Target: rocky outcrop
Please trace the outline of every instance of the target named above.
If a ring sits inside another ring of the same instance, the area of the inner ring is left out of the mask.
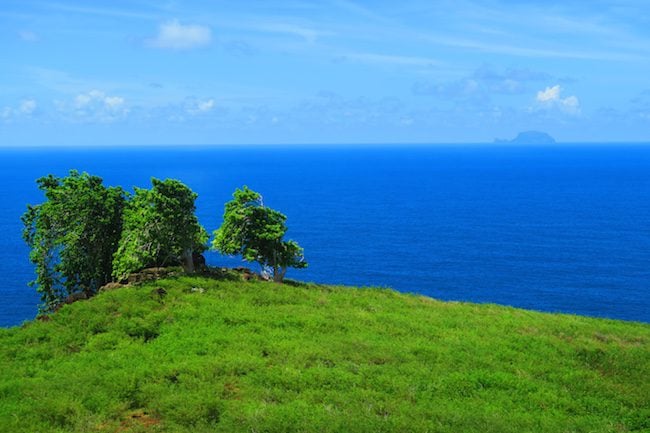
[[[232,269],[239,274],[244,281],[248,281],[254,279],[261,279],[260,275],[254,272],[250,269],[245,267],[237,267]]]
[[[192,255],[192,259],[194,267],[196,271],[200,271],[206,269],[207,265],[206,264],[206,260],[203,254],[197,252],[193,252]]]
[[[129,274],[127,277],[118,282],[111,282],[99,288],[99,292],[109,291],[134,284],[144,283],[145,282],[154,281],[158,279],[180,275],[183,273],[182,268],[178,267],[156,267],[144,269],[139,272]]]
[[[116,282],[111,282],[99,288],[99,292],[109,291],[117,289],[125,286],[125,284],[123,284]]]
[[[183,271],[182,268],[176,267],[155,267],[141,270],[140,272],[130,274],[123,280],[119,283],[136,284],[174,276],[182,275]]]
[[[84,292],[78,292],[70,294],[58,304],[56,306],[53,311],[55,312],[65,305],[68,305],[80,300],[84,300],[89,298],[88,294]]]

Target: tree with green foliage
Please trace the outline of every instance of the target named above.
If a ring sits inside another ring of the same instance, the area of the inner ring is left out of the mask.
[[[113,276],[119,280],[125,278],[128,274],[146,268],[182,264],[186,271],[193,272],[194,268],[192,257],[193,253],[205,251],[208,238],[207,232],[199,223],[195,213],[195,201],[198,195],[180,181],[171,179],[161,180],[152,177],[152,189],[137,188],[124,211],[123,230],[118,249],[114,256],[113,267]]]
[[[31,249],[30,259],[36,266],[36,280],[31,283],[40,292],[42,303],[40,310],[44,312],[52,311],[69,296],[82,294],[88,297],[96,293],[99,288],[111,280],[112,260],[118,245],[122,228],[122,215],[125,204],[125,194],[120,187],[104,187],[101,178],[72,170],[67,177],[59,178],[50,174],[37,180],[38,187],[45,193],[46,201],[38,205],[30,205],[21,219],[24,225],[23,237]]]
[[[241,255],[246,261],[259,263],[263,270],[271,269],[274,282],[282,282],[289,267],[300,268],[307,267],[302,248],[294,241],[282,240],[287,231],[285,215],[264,205],[260,194],[245,186],[241,189],[236,189],[233,195],[233,200],[225,204],[225,210],[221,227],[214,232],[213,249],[223,254],[230,255]]]

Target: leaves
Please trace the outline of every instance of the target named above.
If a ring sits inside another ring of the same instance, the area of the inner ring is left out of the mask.
[[[195,213],[195,201],[198,195],[180,181],[171,179],[161,180],[153,178],[151,190],[136,188],[134,194],[124,212],[124,228],[113,263],[113,276],[118,279],[124,278],[127,274],[148,267],[179,264],[183,256],[194,251],[205,251],[208,235],[206,231],[199,223]]]
[[[192,253],[205,251],[209,235],[200,224],[195,214],[197,194],[180,181],[171,179],[161,180],[152,178],[152,189],[135,188],[134,194],[129,196],[119,187],[105,187],[99,177],[72,171],[67,177],[60,178],[50,175],[37,179],[37,185],[45,193],[46,202],[36,205],[29,205],[22,219],[24,226],[23,237],[31,249],[30,259],[36,266],[36,278],[32,283],[41,294],[41,312],[51,312],[71,294],[80,293],[90,296],[113,278],[121,280],[131,273],[145,268],[183,264],[188,271],[193,270]],[[213,249],[229,255],[241,254],[245,260],[258,262],[263,268],[271,268],[276,281],[282,281],[288,267],[303,268],[307,266],[302,249],[296,242],[283,240],[287,230],[285,215],[264,205],[260,194],[245,187],[235,191],[232,201],[225,204],[224,223],[215,233]]]
[[[303,268],[308,265],[304,259],[303,250],[295,241],[284,241],[283,238],[287,231],[286,222],[286,216],[275,210],[264,206],[262,196],[258,193],[245,186],[234,192],[232,201],[226,203],[222,226],[214,234],[213,249],[227,255],[241,255],[246,261],[259,263],[263,268],[269,267],[273,270],[274,280],[281,282],[288,267]]]
[[[31,283],[40,291],[42,303],[40,311],[51,311],[70,294],[80,292],[91,295],[111,279],[112,256],[116,249],[122,226],[122,213],[125,203],[125,195],[120,187],[104,187],[101,178],[72,170],[67,177],[59,178],[50,174],[37,180],[40,189],[44,191],[46,199],[44,203],[28,207],[21,219],[24,225],[23,238],[31,248],[30,259],[36,266],[37,279]]]

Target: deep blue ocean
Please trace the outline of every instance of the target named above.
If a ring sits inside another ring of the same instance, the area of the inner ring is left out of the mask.
[[[210,232],[219,226],[224,205],[236,187],[246,185],[262,193],[266,204],[288,215],[289,237],[303,245],[310,268],[289,271],[288,277],[306,281],[363,286],[383,286],[449,300],[496,303],[537,310],[650,322],[650,146],[614,144],[532,147],[484,145],[349,147],[268,147],[60,149],[0,149],[0,326],[13,326],[35,317],[39,297],[27,284],[34,276],[21,235],[20,217],[27,204],[43,201],[34,179],[49,173],[64,176],[71,168],[101,176],[108,185],[148,187],[150,177],[181,179],[200,195],[197,202],[199,219]],[[209,253],[208,262],[215,265],[238,266],[242,261]]]

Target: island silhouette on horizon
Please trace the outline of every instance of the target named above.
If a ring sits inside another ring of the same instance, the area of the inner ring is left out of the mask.
[[[534,145],[541,144],[555,144],[556,140],[552,136],[547,133],[539,131],[525,131],[517,134],[516,138],[510,139],[502,139],[496,138],[493,143],[502,144],[530,144]]]

